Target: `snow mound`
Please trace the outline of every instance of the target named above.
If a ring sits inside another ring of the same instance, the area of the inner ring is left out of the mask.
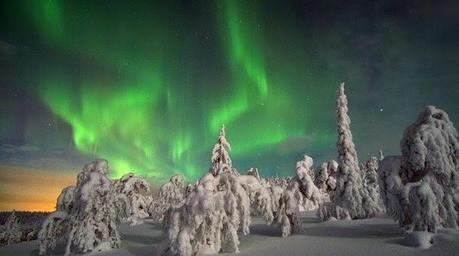
[[[421,231],[413,231],[415,232],[410,232],[406,234],[404,239],[403,240],[403,244],[407,246],[413,247],[421,249],[427,249],[431,247],[433,243],[433,241],[434,233],[427,232]]]

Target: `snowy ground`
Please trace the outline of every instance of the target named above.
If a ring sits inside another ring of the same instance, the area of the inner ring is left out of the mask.
[[[394,221],[386,217],[352,221],[337,221],[320,223],[311,211],[303,216],[303,233],[281,239],[279,229],[274,226],[268,226],[259,218],[252,218],[251,234],[247,236],[241,236],[240,255],[260,255],[264,256],[277,255],[312,255],[316,256],[325,255],[381,255],[385,256],[394,255],[459,255],[459,232],[452,230],[441,230],[434,238],[434,244],[431,248],[424,250],[410,247],[403,245],[403,232]],[[120,226],[123,243],[121,249],[95,254],[96,255],[130,255],[134,256],[149,255],[156,255],[156,247],[161,241],[161,225],[148,220],[145,224],[133,227],[125,225]],[[38,241],[20,243],[0,248],[0,256],[12,255],[16,256],[25,255],[37,255]]]

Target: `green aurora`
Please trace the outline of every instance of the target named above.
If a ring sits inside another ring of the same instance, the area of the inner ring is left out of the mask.
[[[153,4],[147,2],[111,1],[109,8],[104,1],[77,1],[40,0],[36,1],[10,1],[7,7],[11,12],[4,17],[10,27],[12,41],[33,38],[33,48],[39,51],[26,66],[32,75],[17,79],[35,94],[50,111],[70,127],[73,144],[78,151],[89,158],[108,158],[115,178],[130,170],[152,178],[164,178],[174,173],[182,173],[188,179],[198,178],[208,169],[211,149],[221,125],[225,124],[236,168],[258,167],[266,174],[290,175],[296,158],[303,153],[310,153],[322,160],[334,157],[333,150],[336,139],[334,113],[335,92],[340,81],[347,81],[351,107],[350,117],[361,120],[354,128],[362,134],[356,136],[357,143],[365,141],[361,147],[366,155],[377,152],[381,148],[395,152],[401,129],[407,122],[405,117],[377,117],[384,106],[387,111],[401,109],[396,96],[411,97],[411,89],[403,84],[417,84],[424,89],[430,86],[413,75],[419,71],[417,64],[425,57],[416,55],[424,48],[410,44],[417,38],[402,38],[398,36],[408,31],[414,35],[417,31],[405,28],[388,18],[377,20],[376,32],[368,32],[370,40],[377,41],[377,47],[365,50],[354,47],[357,42],[343,44],[351,31],[368,31],[361,25],[351,24],[347,27],[338,20],[330,22],[327,28],[296,18],[291,12],[293,8],[281,8],[282,2],[244,1],[169,1]],[[433,98],[411,102],[412,107],[406,113],[416,113],[426,101],[437,102],[435,94]],[[385,70],[379,76],[372,73],[367,62],[382,57],[375,65],[377,70]],[[383,132],[375,128],[389,118],[394,125]],[[372,143],[368,139],[376,134],[381,134],[380,138]],[[386,141],[393,143],[385,148],[381,144]],[[458,90],[453,88],[452,93],[457,96]],[[401,69],[391,66],[395,62]]]

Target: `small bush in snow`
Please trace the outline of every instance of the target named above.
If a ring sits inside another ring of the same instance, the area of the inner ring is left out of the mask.
[[[5,226],[5,230],[1,232],[0,233],[0,243],[9,245],[11,244],[20,242],[22,238],[23,234],[23,232],[21,226],[19,222],[19,218],[16,215],[15,211],[13,211],[9,216],[6,221]]]

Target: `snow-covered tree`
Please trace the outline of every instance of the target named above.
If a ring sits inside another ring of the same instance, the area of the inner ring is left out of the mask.
[[[238,180],[249,196],[250,200],[250,204],[252,208],[252,214],[262,215],[268,224],[271,224],[274,218],[273,214],[274,210],[272,204],[271,192],[270,191],[267,183],[263,182],[259,175],[257,168],[251,168],[257,171],[249,175],[242,175],[238,176]],[[258,174],[258,176],[252,174],[254,173]]]
[[[290,182],[292,178],[293,177],[289,176],[287,177],[273,177],[268,179],[267,182],[271,187],[276,186],[277,186],[283,189],[287,188],[287,187]]]
[[[120,216],[129,215],[129,204],[126,197],[117,193],[112,183],[106,176],[108,169],[108,162],[104,160],[97,160],[87,167],[89,171],[85,173],[84,177],[75,189],[75,198],[74,207],[71,212],[70,219],[70,228],[69,237],[66,249],[66,254],[75,253],[86,253],[94,251],[100,251],[120,247],[120,237],[117,229],[117,225],[121,220]]]
[[[292,182],[289,186],[282,194],[279,201],[279,208],[276,214],[276,221],[280,226],[283,238],[292,234],[293,233],[302,231],[301,223],[299,217],[299,211],[300,207],[299,204],[302,198],[299,191],[299,184],[296,182]]]
[[[160,188],[158,197],[152,200],[149,210],[151,216],[155,219],[160,221],[163,220],[165,212],[171,207],[180,207],[184,203],[185,197],[187,193],[187,188],[191,190],[191,188],[186,185],[183,176],[179,175],[173,175],[167,183],[163,184]]]
[[[143,223],[143,219],[147,218],[149,215],[148,208],[150,205],[151,197],[145,194],[150,192],[150,186],[149,182],[142,178],[134,175],[133,173],[127,173],[118,180],[114,184],[116,192],[126,195],[129,203],[130,212],[127,220],[131,225],[135,225]]]
[[[56,246],[59,241],[64,240],[68,238],[69,220],[69,214],[64,211],[56,211],[48,215],[48,216],[42,224],[42,227],[38,234],[39,248],[39,255],[46,255],[50,251],[55,250]]]
[[[401,143],[402,156],[385,157],[381,162],[379,170],[382,191],[388,212],[404,227],[408,230],[436,232],[440,228],[451,228],[458,229],[459,189],[459,152],[458,133],[446,112],[433,106],[427,106],[423,112],[419,115],[417,121],[406,128]]]
[[[294,182],[298,182],[300,191],[303,199],[300,203],[300,211],[305,211],[317,209],[320,203],[323,202],[323,194],[315,185],[311,176],[311,172],[313,163],[313,159],[305,154],[301,161],[297,162],[296,169],[296,175],[293,179]]]
[[[336,176],[338,167],[338,163],[334,160],[330,160],[329,162],[323,162],[316,176],[315,181],[316,186],[323,192],[329,194],[333,192],[335,190],[336,186]]]
[[[224,252],[239,252],[239,245],[238,230],[241,230],[243,234],[249,234],[250,216],[250,200],[247,193],[239,182],[238,176],[229,172],[225,172],[215,176],[210,173],[202,177],[197,185],[196,189],[187,196],[184,204],[178,208],[170,207],[163,222],[168,240],[168,246],[164,254],[169,255],[191,255]]]
[[[261,181],[261,177],[257,168],[251,168],[247,171],[247,175],[249,175],[253,176],[257,178],[257,180]]]
[[[367,160],[363,166],[364,179],[363,180],[363,187],[366,194],[371,198],[371,202],[375,202],[379,207],[378,212],[384,212],[384,205],[381,197],[379,185],[379,179],[377,171],[379,165],[379,161],[376,157],[372,156]]]
[[[117,229],[117,225],[123,216],[129,215],[129,204],[127,198],[124,194],[117,193],[114,184],[106,177],[108,170],[108,163],[104,160],[96,160],[92,163],[86,165],[82,172],[78,173],[76,186],[74,189],[72,207],[64,207],[71,204],[62,204],[58,203],[57,211],[49,215],[43,224],[38,236],[39,240],[39,251],[40,255],[44,255],[50,250],[54,249],[59,238],[67,238],[67,243],[65,255],[80,254],[120,247],[120,237]],[[70,190],[64,189],[59,201],[65,202],[66,194]]]
[[[232,168],[232,162],[228,152],[232,148],[226,139],[225,134],[225,129],[224,124],[221,128],[216,144],[213,146],[211,158],[211,163],[210,172],[215,176],[223,172],[235,172]]]
[[[23,234],[22,235],[22,230],[21,226],[19,222],[19,218],[16,215],[16,213],[13,209],[13,211],[8,217],[5,224],[5,229],[4,231],[0,233],[0,242],[3,244],[11,244],[20,242]]]
[[[170,207],[166,213],[163,222],[165,234],[168,239],[168,243],[162,254],[169,255],[190,255],[226,252],[239,252],[239,241],[238,232],[241,231],[244,235],[248,234],[251,220],[251,198],[253,203],[252,207],[264,215],[268,222],[272,220],[272,211],[270,207],[271,200],[269,191],[261,185],[257,178],[251,175],[240,175],[231,169],[231,161],[228,154],[229,144],[226,140],[224,128],[221,129],[217,144],[213,147],[211,170],[198,181],[196,185],[187,190],[186,197],[182,204]]]
[[[313,159],[305,154],[302,160],[298,162],[296,166],[296,174],[293,178],[288,186],[284,191],[280,199],[279,205],[279,209],[277,212],[277,221],[281,226],[282,236],[287,236],[294,232],[301,230],[301,225],[299,222],[299,212],[317,209],[324,201],[324,194],[316,187],[310,174],[313,163]]]
[[[63,211],[68,213],[72,210],[74,202],[74,194],[75,186],[71,185],[63,189],[57,199],[56,206],[56,210],[59,211]]]
[[[336,103],[337,124],[338,142],[337,140],[338,162],[338,170],[336,180],[336,188],[332,197],[332,204],[328,204],[323,206],[329,208],[319,211],[322,213],[334,213],[340,211],[348,211],[348,214],[341,214],[341,216],[349,215],[353,219],[365,218],[374,216],[378,211],[378,205],[367,195],[363,189],[363,184],[357,156],[350,127],[350,119],[348,115],[347,98],[344,91],[344,83],[340,83]],[[325,220],[331,217],[340,218],[340,216],[334,216],[320,215]],[[335,210],[330,209],[335,208]]]

